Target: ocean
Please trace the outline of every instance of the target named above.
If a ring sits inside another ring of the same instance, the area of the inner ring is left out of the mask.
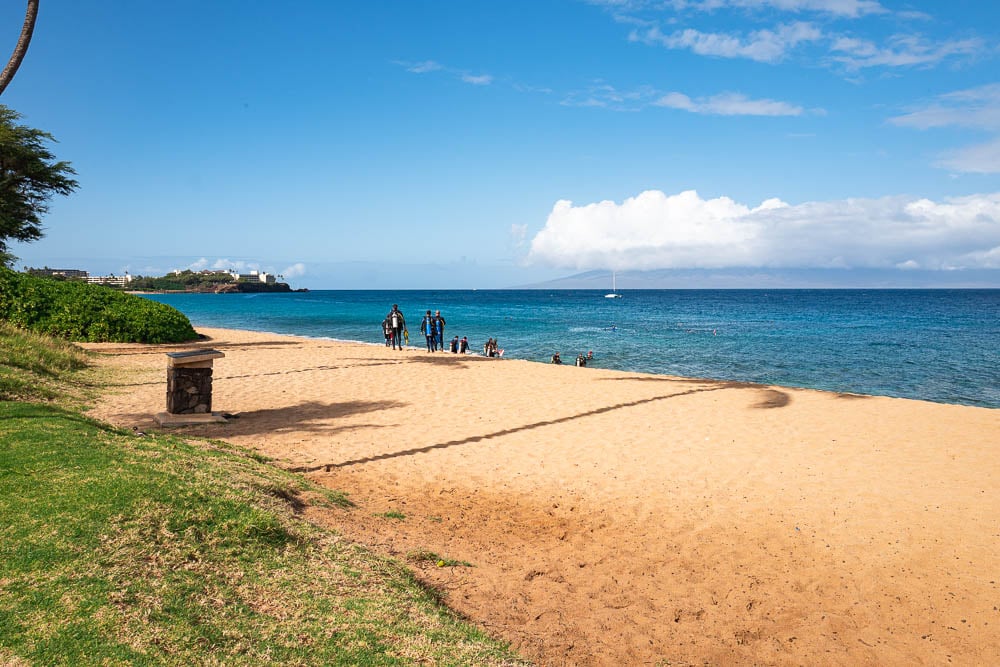
[[[559,351],[564,363],[572,364],[577,354],[593,351],[592,367],[703,378],[732,380],[998,408],[1000,404],[1000,290],[932,290],[624,290],[622,299],[608,299],[595,290],[505,290],[349,291],[329,290],[275,294],[159,294],[146,297],[176,307],[196,325],[241,329],[382,344],[381,321],[395,302],[406,317],[412,346],[425,348],[419,325],[425,310],[441,310],[447,322],[445,339],[465,336],[479,353],[489,337],[497,338],[506,358],[546,362]]]

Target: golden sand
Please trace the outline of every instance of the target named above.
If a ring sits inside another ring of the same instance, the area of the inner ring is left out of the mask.
[[[420,576],[445,592],[448,604],[544,665],[733,664],[826,665],[1000,665],[1000,410],[603,370],[542,364],[217,329],[199,329],[210,339],[180,348],[213,347],[227,354],[214,368],[214,409],[239,415],[225,424],[179,428],[253,448],[325,485],[348,492],[356,508],[308,514],[357,541],[398,557],[421,548],[475,565],[453,568],[416,565]],[[152,415],[165,409],[165,346],[88,345],[109,354],[104,363],[129,369],[119,391],[103,398],[93,414],[117,425],[156,430]],[[392,510],[406,519],[379,516]]]

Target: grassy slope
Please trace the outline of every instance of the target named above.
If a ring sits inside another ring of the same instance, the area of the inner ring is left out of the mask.
[[[64,401],[40,403],[0,400],[0,633],[0,664],[270,664],[381,665],[412,664],[461,665],[522,664],[503,646],[459,621],[401,565],[375,556],[297,517],[305,502],[351,512],[345,499],[225,444],[122,432],[87,418]],[[40,338],[31,339],[37,353],[34,363],[13,331],[0,329],[0,383],[15,378],[21,397],[45,398],[77,376],[86,356]]]
[[[68,398],[70,393],[74,398],[80,397],[80,391],[72,385],[73,372],[83,369],[88,365],[88,357],[81,349],[69,343],[18,329],[0,320],[0,401],[9,400],[54,399],[58,397]]]

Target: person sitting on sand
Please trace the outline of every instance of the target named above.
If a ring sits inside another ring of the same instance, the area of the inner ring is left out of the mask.
[[[392,308],[386,318],[389,322],[390,327],[392,331],[392,348],[396,349],[397,344],[399,350],[403,350],[403,334],[406,330],[405,319],[397,304],[393,304]]]
[[[554,364],[562,364],[561,358],[559,352],[557,352],[552,355],[551,359],[551,363]]]

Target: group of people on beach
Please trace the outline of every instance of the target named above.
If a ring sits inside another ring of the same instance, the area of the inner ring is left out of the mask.
[[[404,345],[409,343],[409,337],[404,315],[399,309],[398,304],[393,304],[391,309],[382,323],[386,347],[402,350]],[[439,310],[435,311],[433,315],[431,310],[427,310],[421,322],[420,331],[425,337],[428,352],[445,351],[444,335],[446,321]],[[448,345],[450,353],[465,354],[469,351],[469,343],[467,337],[454,336]]]
[[[386,347],[402,350],[404,345],[409,343],[409,337],[404,315],[399,309],[398,304],[393,304],[392,308],[383,321],[382,326]],[[427,310],[421,321],[420,330],[425,337],[427,352],[445,351],[444,333],[446,321],[439,310]],[[467,337],[454,336],[448,344],[448,351],[457,354],[466,354],[470,351]],[[490,337],[484,345],[483,354],[487,357],[502,357],[505,351],[499,347],[497,338]],[[593,351],[589,351],[586,355],[579,353],[575,361],[576,367],[584,367],[594,358]],[[551,364],[562,364],[560,353],[556,352],[551,358]]]
[[[578,355],[575,361],[575,366],[580,367],[586,367],[588,362],[593,359],[593,351],[589,351],[585,357],[581,351]],[[559,365],[563,363],[559,352],[555,352],[551,358],[551,363]]]
[[[498,357],[503,355],[504,350],[498,347],[498,342],[496,338],[491,337],[484,345],[484,356],[491,357]]]

